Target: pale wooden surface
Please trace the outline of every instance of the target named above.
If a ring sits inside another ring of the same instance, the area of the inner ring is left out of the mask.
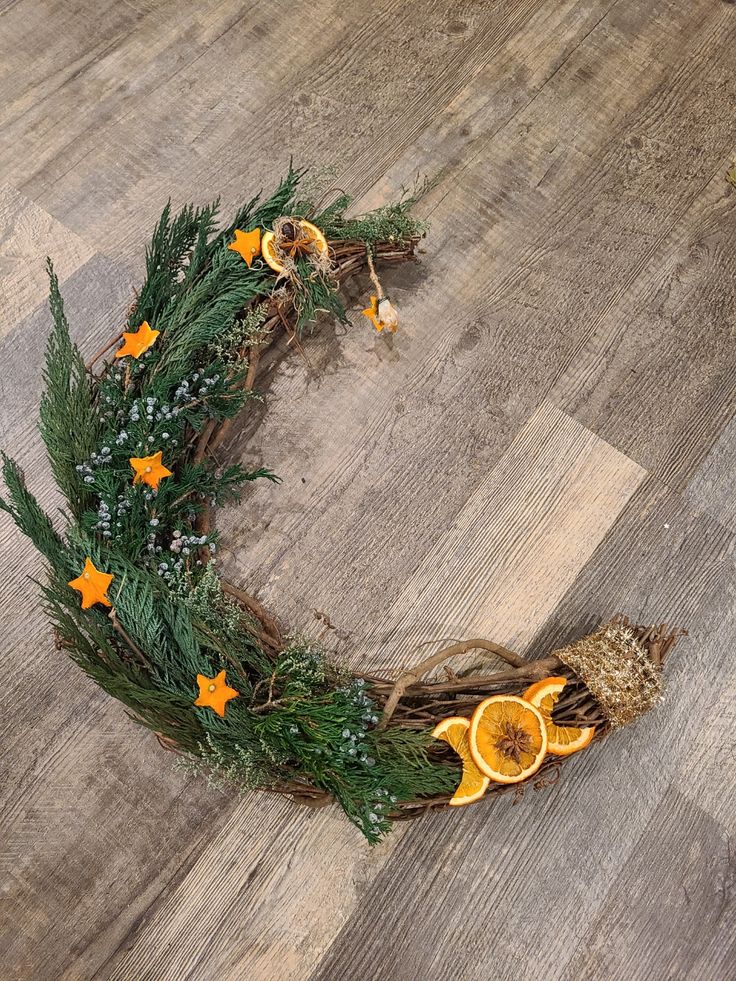
[[[222,192],[226,207],[277,178],[289,158],[336,168],[336,183],[375,206],[422,170],[440,178],[421,208],[434,225],[420,268],[386,277],[404,320],[392,344],[374,336],[356,314],[350,332],[325,324],[308,345],[312,369],[282,351],[266,366],[266,409],[244,425],[229,451],[270,465],[285,478],[280,487],[258,486],[240,508],[221,513],[227,568],[289,622],[316,634],[325,629],[313,611],[330,614],[326,642],[355,661],[398,666],[425,640],[481,632],[526,651],[547,650],[616,611],[688,623],[692,636],[674,652],[664,704],[653,716],[575,759],[557,788],[404,825],[372,851],[336,811],[302,812],[283,800],[221,795],[183,777],[150,738],[52,649],[32,583],[41,563],[4,519],[0,541],[3,686],[0,692],[1,941],[3,979],[62,979],[321,979],[728,979],[736,976],[733,834],[736,829],[733,644],[735,629],[736,192],[723,178],[736,149],[736,7],[716,0],[507,0],[503,3],[387,0],[368,5],[302,0],[109,3],[9,0],[0,5],[1,82],[0,443],[20,458],[45,505],[55,505],[35,427],[47,317],[43,256],[56,261],[76,337],[87,351],[115,330],[141,272],[143,241],[166,199],[204,201]],[[356,309],[367,284],[355,283]]]

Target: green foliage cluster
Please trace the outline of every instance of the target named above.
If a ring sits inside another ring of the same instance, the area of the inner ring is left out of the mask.
[[[452,789],[456,773],[427,759],[428,737],[418,732],[376,729],[377,709],[365,684],[336,669],[318,648],[299,638],[276,656],[262,647],[258,626],[222,589],[215,570],[217,533],[198,531],[197,520],[204,507],[237,498],[247,481],[276,478],[266,467],[250,473],[239,466],[218,467],[194,455],[202,429],[236,415],[252,396],[241,387],[247,367],[243,352],[264,327],[269,297],[285,288],[263,262],[249,267],[228,246],[235,228],[269,227],[280,215],[307,214],[333,238],[356,238],[365,244],[420,235],[422,228],[408,213],[412,198],[357,218],[347,218],[345,196],[320,212],[298,192],[302,173],[291,168],[273,195],[248,201],[224,229],[217,231],[218,203],[173,215],[167,204],[146,253],[146,277],[127,322],[133,331],[145,320],[161,334],[141,358],[112,359],[97,378],[89,373],[71,339],[56,276],[49,262],[52,330],[48,345],[40,427],[54,476],[69,506],[65,529],[60,533],[29,491],[17,463],[3,456],[7,496],[0,504],[46,558],[49,580],[41,587],[58,642],[97,684],[126,705],[131,716],[189,755],[190,765],[247,789],[277,787],[298,779],[335,795],[350,818],[373,843],[388,829],[391,809],[398,802]],[[304,266],[292,290],[303,322],[321,308],[341,312],[334,282]],[[99,604],[85,611],[67,581],[78,576],[88,555],[98,568],[114,575],[109,591],[111,610]],[[196,707],[197,673],[212,677],[222,669],[240,696],[229,702],[223,719],[208,707]],[[130,459],[159,452],[172,474],[156,488],[133,483]]]
[[[403,241],[407,239],[425,234],[427,230],[427,224],[411,215],[411,209],[430,186],[427,181],[410,190],[405,189],[399,200],[364,214],[350,217],[345,217],[351,201],[349,195],[341,195],[321,213],[317,221],[326,236],[330,239],[356,239],[372,245],[378,242]]]

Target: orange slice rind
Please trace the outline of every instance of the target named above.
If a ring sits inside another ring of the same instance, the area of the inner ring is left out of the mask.
[[[476,801],[483,796],[489,785],[490,778],[479,771],[471,756],[468,744],[468,732],[470,724],[468,719],[461,717],[451,717],[441,721],[432,732],[433,736],[448,743],[463,760],[463,772],[461,781],[453,797],[449,802],[449,806],[463,806]]]
[[[261,252],[263,258],[266,262],[275,272],[279,273],[283,271],[283,265],[279,259],[274,240],[275,238],[273,231],[267,231],[263,233],[261,240]]]
[[[530,686],[525,692],[523,697],[538,708],[545,721],[548,740],[548,752],[561,756],[570,755],[586,747],[592,741],[596,728],[592,726],[583,728],[558,726],[551,720],[554,706],[566,683],[566,679],[560,675],[544,679]]]
[[[547,733],[545,721],[538,708],[516,695],[501,694],[492,696],[479,703],[472,716],[468,733],[468,742],[471,756],[479,770],[494,781],[508,784],[521,782],[536,772],[542,764],[547,750]]]

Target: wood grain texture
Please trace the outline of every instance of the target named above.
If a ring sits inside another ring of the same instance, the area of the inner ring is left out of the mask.
[[[605,977],[614,980],[635,977],[687,978],[696,969],[700,978],[716,981],[733,976],[733,966],[716,959],[704,964],[699,962],[701,952],[726,923],[734,924],[734,887],[736,867],[728,838],[721,827],[696,805],[672,791],[665,796],[617,880],[596,922],[563,975],[565,981]],[[669,860],[653,866],[651,859],[651,841],[667,842]]]
[[[685,497],[696,507],[704,510],[725,526],[730,532],[736,532],[736,496],[733,485],[733,461],[736,454],[736,422],[731,419],[711,448],[709,453],[693,476],[685,491]],[[734,314],[734,323],[733,332],[736,333],[736,314]]]
[[[336,167],[335,183],[359,195],[358,207],[380,204],[421,171],[438,177],[420,209],[434,224],[421,265],[385,277],[403,319],[395,339],[374,338],[355,315],[350,331],[325,323],[308,344],[310,366],[280,346],[264,367],[264,403],[225,449],[230,457],[271,465],[285,484],[254,488],[242,505],[218,516],[228,548],[222,565],[292,624],[316,633],[342,655],[377,665],[404,663],[419,642],[476,629],[528,651],[550,648],[616,611],[688,622],[693,637],[676,652],[662,710],[571,763],[562,787],[422,821],[370,852],[336,811],[302,812],[283,800],[218,794],[172,770],[169,759],[51,648],[26,571],[38,575],[40,563],[2,518],[0,606],[3,676],[0,709],[3,826],[8,842],[2,863],[2,974],[14,979],[129,979],[446,978],[729,978],[734,952],[727,835],[734,833],[734,779],[717,754],[733,759],[732,672],[722,666],[733,639],[734,285],[736,192],[721,178],[736,147],[735,7],[710,0],[511,0],[505,3],[382,0],[370,7],[319,2],[104,3],[18,0],[0,5],[3,215],[0,441],[22,460],[45,506],[57,504],[34,427],[48,319],[42,307],[45,253],[57,260],[75,334],[88,351],[118,326],[142,267],[142,240],[167,199],[207,201],[220,192],[228,209],[256,186],[271,186],[289,158]],[[355,282],[351,293],[357,309],[367,284]],[[697,906],[676,892],[683,877]]]
[[[48,283],[44,267],[46,255],[54,253],[59,256],[56,271],[61,283],[94,254],[94,250],[82,239],[71,232],[34,203],[12,188],[0,186],[0,275],[3,318],[0,324],[0,339],[46,298]]]
[[[405,332],[390,351],[354,332],[315,349],[316,378],[295,367],[269,386],[269,414],[248,450],[267,459],[286,480],[283,488],[256,488],[246,513],[221,517],[228,539],[237,543],[240,570],[290,617],[322,605],[325,574],[313,562],[331,560],[320,547],[324,532],[310,517],[328,507],[346,525],[370,523],[384,560],[360,569],[345,563],[336,572],[342,592],[353,593],[356,613],[390,599],[382,584],[413,574],[416,559],[440,531],[444,516],[462,505],[487,460],[497,458],[549,388],[557,395],[556,383],[595,327],[639,280],[662,234],[665,240],[702,185],[674,178],[676,169],[688,166],[688,145],[678,127],[692,121],[687,92],[674,89],[660,109],[668,73],[645,59],[653,39],[636,31],[633,14],[626,34],[619,18],[615,33],[603,17],[526,108],[501,129],[491,103],[486,117],[476,109],[473,124],[494,127],[453,167],[427,204],[434,223],[421,283],[397,294],[406,317]],[[677,408],[656,421],[650,383],[641,388],[646,423],[636,428],[639,440],[654,450],[675,436],[673,419],[690,434],[672,448],[688,473],[723,425],[729,376],[734,360],[723,324],[705,345],[699,384],[705,388],[705,403],[688,386],[696,334],[664,334],[637,326],[640,359],[652,352],[652,371],[660,353],[669,367],[661,385],[682,379],[669,398]],[[645,154],[631,164],[628,141],[648,126],[669,127],[678,161],[667,160],[671,180],[660,183],[659,165]],[[713,155],[703,183],[722,173],[721,116],[709,132]],[[664,46],[679,44],[662,13],[651,28]],[[551,167],[550,150],[566,140],[585,144],[585,154],[570,146],[557,166]],[[721,207],[713,219],[719,235],[731,235],[730,207]],[[720,297],[729,253],[719,249],[721,275],[714,280],[714,297]],[[575,112],[576,127],[546,129],[548,119],[567,118]],[[346,396],[342,377],[350,366],[361,367]],[[601,186],[600,173],[619,183],[616,194]],[[289,590],[285,596],[279,583],[288,568]],[[627,426],[636,427],[636,412],[627,414]],[[621,81],[611,102],[612,78]],[[593,98],[596,114],[584,112]],[[415,513],[427,516],[418,528]],[[584,67],[595,60],[596,74]],[[410,360],[404,353],[411,338]]]
[[[115,705],[52,646],[37,587],[28,577],[43,576],[43,562],[12,529],[3,515],[0,545],[3,683],[0,689],[0,814],[3,843],[0,862],[3,901],[0,916],[0,956],[3,978],[14,979],[93,976],[102,949],[118,944],[127,929],[127,919],[119,920],[120,909],[134,919],[187,865],[219,803],[203,786],[191,787],[146,731],[132,724]],[[37,436],[35,412],[41,389],[43,354],[50,321],[46,302],[0,343],[0,358],[5,366],[0,382],[0,429],[3,447],[23,461],[30,486],[52,515],[61,502],[47,475],[47,465]],[[95,256],[61,284],[73,332],[88,353],[115,329],[129,301],[131,281],[126,268]],[[37,222],[39,209],[32,205],[29,217]],[[76,238],[69,236],[71,256]]]
[[[736,192],[723,178],[730,155],[726,155],[705,187],[652,256],[629,293],[604,320],[553,387],[551,397],[586,424],[675,487],[682,488],[710,448],[720,430],[733,415],[736,398]],[[706,506],[719,507],[707,484],[711,478],[704,472],[694,493],[702,495]],[[718,451],[715,447],[713,465],[717,468]]]

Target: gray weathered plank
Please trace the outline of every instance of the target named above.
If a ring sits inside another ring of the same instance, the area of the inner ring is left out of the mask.
[[[581,941],[563,976],[564,981],[587,981],[604,978],[614,981],[628,981],[632,978],[666,978],[673,981],[695,976],[707,981],[724,981],[733,975],[733,962],[723,961],[717,949],[712,960],[703,961],[700,956],[719,932],[724,940],[723,925],[736,919],[733,889],[736,869],[730,843],[722,827],[698,806],[672,790],[664,796],[634,850],[618,876],[592,930]],[[652,850],[656,848],[663,860],[652,862]]]
[[[736,421],[732,419],[723,430],[707,456],[693,476],[685,491],[685,496],[696,507],[701,508],[712,516],[732,532],[736,532],[736,496],[733,479],[733,462],[736,455]],[[733,329],[736,334],[736,318]]]
[[[0,339],[37,308],[47,294],[48,283],[44,268],[45,256],[58,256],[56,273],[61,283],[94,255],[94,249],[81,238],[66,228],[26,197],[8,186],[2,186],[0,190],[0,280],[2,286],[2,319],[0,323]]]
[[[612,442],[674,487],[683,488],[733,413],[736,399],[736,190],[723,179],[730,154],[722,159],[710,180],[664,241],[657,247],[626,297],[605,317],[553,387],[551,398],[603,437]],[[705,483],[709,476],[703,475],[695,492],[718,507]]]

